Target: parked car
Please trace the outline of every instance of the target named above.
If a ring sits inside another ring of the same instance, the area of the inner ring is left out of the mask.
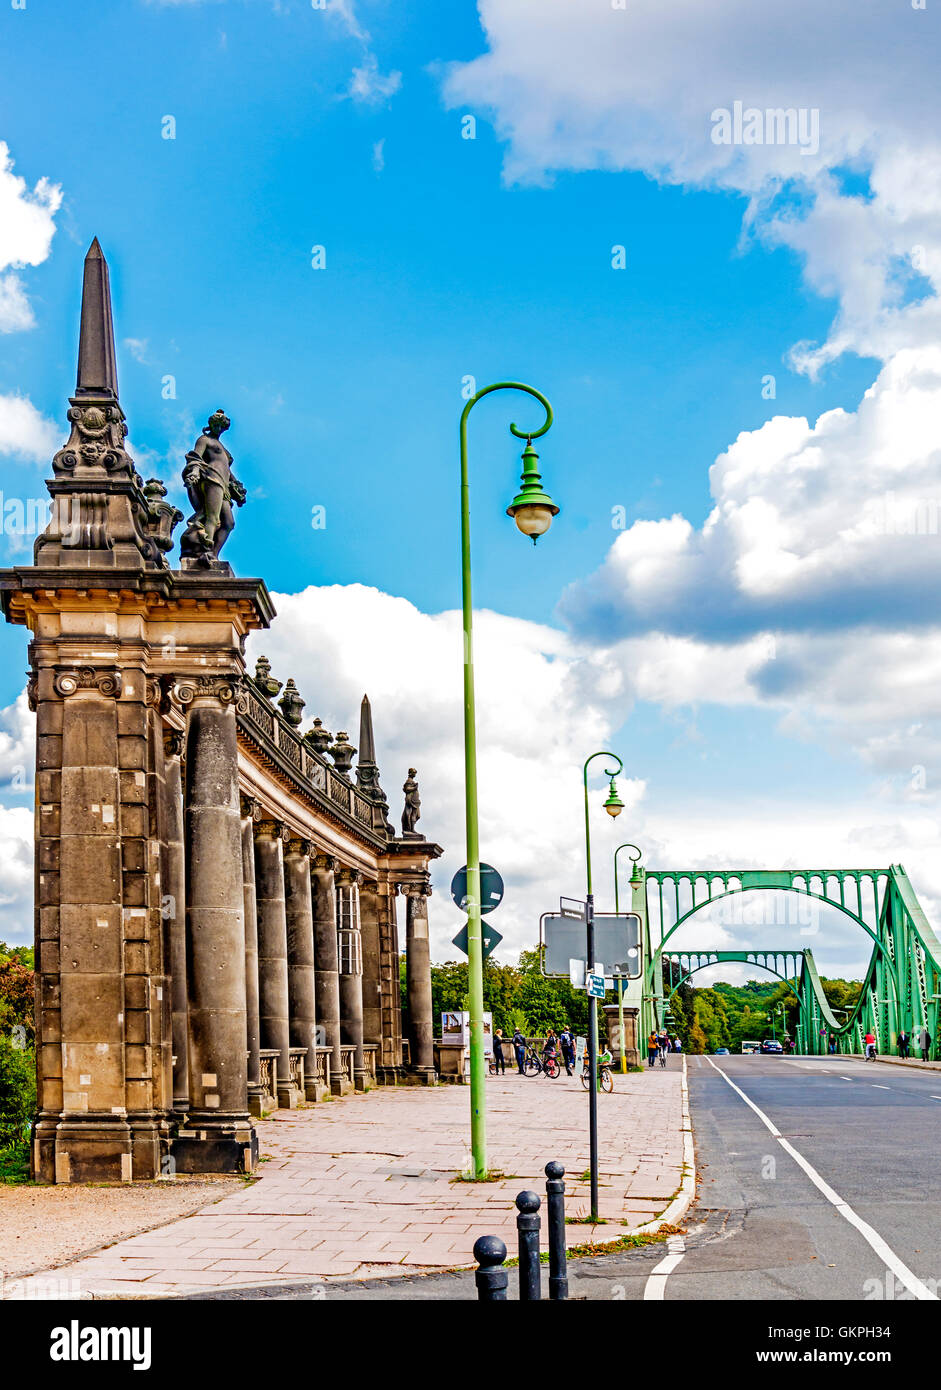
[[[761,1042],[761,1054],[782,1054],[783,1050],[782,1043],[774,1039],[770,1040],[766,1039]]]

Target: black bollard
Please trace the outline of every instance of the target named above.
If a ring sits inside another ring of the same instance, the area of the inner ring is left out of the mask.
[[[553,1161],[546,1165],[547,1218],[549,1258],[549,1301],[567,1300],[568,1294],[564,1192],[564,1168],[561,1163]]]
[[[519,1250],[519,1301],[541,1301],[541,1272],[539,1242],[540,1220],[539,1214],[540,1200],[539,1195],[531,1191],[523,1191],[516,1197],[518,1211],[517,1222]]]
[[[497,1236],[483,1236],[476,1241],[473,1248],[473,1255],[479,1267],[475,1272],[475,1280],[479,1301],[507,1301],[508,1274],[503,1265],[507,1252],[504,1242]]]

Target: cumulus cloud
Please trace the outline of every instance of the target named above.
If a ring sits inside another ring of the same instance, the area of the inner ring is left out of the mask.
[[[0,306],[0,332],[10,332],[32,327],[35,321],[17,270],[42,263],[48,256],[55,231],[55,216],[62,202],[62,190],[44,176],[30,189],[24,179],[13,172],[13,160],[7,145],[0,140],[0,273]]]
[[[33,941],[33,812],[28,808],[0,806],[0,858],[3,864],[3,874],[0,883],[0,939],[12,945],[28,945]]]
[[[539,0],[477,0],[488,50],[476,59],[448,67],[442,88],[447,105],[491,110],[498,134],[506,143],[505,175],[509,181],[545,182],[560,170],[640,170],[664,182],[735,191],[747,198],[744,232],[790,246],[804,257],[809,281],[823,293],[839,298],[839,311],[826,344],[795,344],[794,364],[812,373],[846,349],[887,357],[904,343],[937,341],[941,320],[937,291],[941,277],[941,141],[935,119],[938,16],[929,9],[885,5],[881,0],[794,0],[785,7],[756,6],[749,0],[674,0],[666,24],[661,0],[635,0],[616,10],[608,0]]]
[[[28,398],[20,395],[0,395],[0,455],[33,463],[48,463],[62,441],[63,430],[39,412]]]
[[[618,536],[599,571],[587,581],[573,585],[563,598],[562,612],[580,632],[633,632],[650,629],[721,638],[767,630],[835,630],[866,624],[876,626],[929,625],[937,618],[929,593],[941,578],[941,347],[900,351],[882,371],[856,411],[829,410],[812,425],[804,418],[776,417],[757,430],[741,433],[709,470],[714,507],[699,530],[682,516],[636,522]]]
[[[354,68],[348,94],[353,100],[359,103],[375,105],[387,100],[397,92],[401,86],[402,74],[398,71],[392,71],[386,76],[379,71],[377,59],[371,54],[367,54],[362,64]]]

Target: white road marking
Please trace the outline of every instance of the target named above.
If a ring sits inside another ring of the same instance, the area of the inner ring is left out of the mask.
[[[932,1292],[897,1256],[874,1228],[864,1221],[817,1172],[809,1162],[788,1142],[769,1118],[731,1079],[725,1072],[707,1057],[706,1059],[757,1116],[828,1201],[863,1237],[878,1256],[918,1301],[939,1301],[937,1294]],[[659,1265],[651,1277],[659,1270]]]
[[[872,1088],[890,1090],[888,1086],[872,1083]]]
[[[840,1079],[842,1079],[849,1082],[852,1081],[852,1077],[842,1076],[841,1077]]]
[[[669,1236],[667,1240],[668,1255],[657,1264],[645,1283],[643,1301],[663,1301],[668,1277],[682,1260],[686,1249],[683,1236]]]
[[[937,1096],[933,1095],[930,1098],[937,1100],[941,1100],[941,1096]]]

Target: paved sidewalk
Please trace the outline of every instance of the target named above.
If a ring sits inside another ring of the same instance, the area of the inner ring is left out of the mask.
[[[587,1216],[589,1207],[587,1127],[588,1097],[578,1079],[508,1076],[488,1078],[489,1162],[506,1177],[483,1185],[453,1180],[468,1165],[469,1091],[463,1087],[381,1089],[298,1111],[282,1111],[258,1125],[264,1162],[258,1179],[194,1215],[119,1242],[55,1271],[80,1296],[156,1296],[320,1278],[326,1281],[445,1269],[472,1263],[472,1245],[480,1234],[498,1234],[515,1250],[515,1195],[526,1186],[544,1193],[544,1163],[558,1158],[566,1167],[568,1217]],[[599,1096],[601,1225],[571,1225],[571,1243],[612,1240],[661,1214],[680,1185],[683,1159],[680,1058],[667,1069],[616,1077],[616,1092]],[[18,1296],[30,1296],[35,1280],[24,1280]]]

